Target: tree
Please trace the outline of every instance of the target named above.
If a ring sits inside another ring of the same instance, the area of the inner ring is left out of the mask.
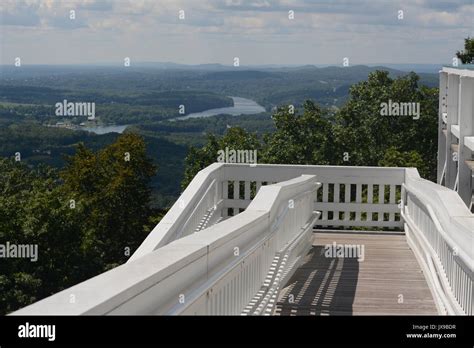
[[[328,115],[317,105],[311,101],[306,101],[303,106],[303,112],[299,113],[288,106],[278,108],[277,112],[273,116],[276,129],[274,133],[265,136],[264,156],[263,160],[267,163],[294,164],[319,164],[323,165],[333,162],[334,144],[332,125],[327,119]]]
[[[467,37],[465,40],[464,49],[463,51],[457,51],[456,56],[460,59],[463,64],[473,64],[474,62],[474,38]]]
[[[350,97],[348,101],[336,115],[336,123],[334,127],[335,139],[335,151],[341,156],[346,151],[349,155],[349,161],[345,162],[338,161],[334,163],[364,166],[377,166],[384,157],[389,148],[393,148],[401,153],[415,151],[420,155],[426,165],[426,169],[422,171],[422,175],[434,180],[436,176],[437,130],[438,94],[437,89],[418,85],[419,77],[414,73],[395,79],[389,77],[388,72],[382,71],[377,71],[370,74],[367,80],[354,85],[350,88]],[[408,116],[382,116],[380,106],[391,101],[398,103],[419,103],[420,109],[419,118]]]
[[[256,150],[258,154],[261,150],[261,144],[256,135],[248,132],[244,129],[239,127],[230,127],[223,136],[219,138],[212,134],[207,134],[207,142],[202,148],[198,148],[191,146],[185,160],[185,169],[184,178],[182,182],[182,189],[185,189],[197,173],[209,165],[218,161],[218,154],[219,150],[225,151],[226,147],[230,150]]]
[[[417,151],[401,152],[394,148],[395,147],[390,147],[385,153],[383,158],[379,162],[379,166],[386,167],[412,167],[416,168],[421,172],[426,172],[426,168],[427,166],[423,159]]]
[[[88,266],[88,260],[84,256],[82,246],[83,234],[81,223],[84,217],[80,212],[75,212],[69,208],[68,201],[59,183],[57,172],[51,168],[41,167],[30,169],[25,165],[8,159],[0,159],[0,229],[0,244],[37,246],[37,261],[26,258],[5,258],[0,261],[0,314],[5,314],[79,282],[95,274]]]
[[[150,229],[149,220],[151,213],[149,206],[151,196],[150,181],[157,169],[146,155],[146,145],[141,137],[132,133],[126,133],[117,138],[116,142],[95,153],[80,145],[75,155],[67,158],[67,164],[60,177],[64,180],[64,188],[69,192],[70,196],[85,213],[87,217],[82,223],[87,237],[84,242],[90,258],[106,269],[113,267],[127,260],[131,254],[140,244],[146,236]]]
[[[0,315],[10,312],[85,280],[125,261],[140,244],[157,221],[152,215],[149,207],[150,191],[149,181],[157,169],[145,153],[145,144],[142,138],[134,134],[124,134],[119,137],[116,142],[95,153],[79,144],[76,154],[67,158],[68,165],[61,173],[44,165],[31,169],[24,164],[0,157],[0,244],[38,245],[37,261],[23,258],[7,258],[0,261]]]

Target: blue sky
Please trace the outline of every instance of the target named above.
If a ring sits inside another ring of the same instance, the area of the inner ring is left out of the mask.
[[[15,57],[20,57],[23,64],[72,64],[121,63],[125,57],[130,57],[132,62],[146,61],[173,62],[189,64],[216,63],[231,65],[234,57],[239,57],[241,65],[268,64],[342,64],[343,57],[348,57],[350,64],[390,63],[394,64],[437,63],[450,63],[456,50],[463,48],[463,39],[469,35],[474,36],[474,0],[454,0],[450,1],[422,0],[197,0],[0,0],[0,64],[13,64]],[[184,10],[185,20],[178,19],[179,10]],[[76,19],[70,20],[70,10],[75,10]],[[287,13],[294,10],[294,19],[290,20]],[[403,19],[398,19],[399,10],[403,11]]]

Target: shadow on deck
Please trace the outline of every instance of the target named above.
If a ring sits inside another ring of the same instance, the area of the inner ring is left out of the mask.
[[[390,234],[314,233],[313,238],[313,246],[304,261],[281,292],[275,310],[276,315],[393,315],[438,314],[429,289],[418,264],[403,235]],[[333,247],[335,242],[337,246],[345,246],[346,257],[331,257],[326,252],[328,245]],[[355,253],[358,249],[363,255]],[[358,257],[362,256],[359,263]]]

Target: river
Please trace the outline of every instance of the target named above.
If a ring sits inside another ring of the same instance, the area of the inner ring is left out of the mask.
[[[192,118],[200,118],[213,116],[223,114],[235,116],[244,115],[256,114],[260,113],[265,112],[265,108],[254,101],[249,99],[238,97],[231,97],[234,102],[234,106],[230,107],[217,108],[213,109],[209,109],[201,112],[193,113],[183,116],[177,117],[170,120],[184,120]]]
[[[172,121],[179,120],[184,120],[194,118],[198,118],[209,117],[222,114],[230,115],[234,116],[256,114],[263,112],[265,112],[265,108],[254,101],[249,99],[238,97],[232,97],[235,106],[228,107],[209,109],[201,112],[193,113],[184,116],[168,119]],[[104,134],[113,132],[122,133],[126,129],[128,125],[110,125],[108,126],[86,126],[78,128],[79,130],[83,130],[99,134]]]
[[[92,132],[98,134],[103,134],[115,132],[118,133],[122,133],[126,129],[128,125],[110,125],[108,126],[89,126],[91,127],[86,126],[78,128],[78,130],[82,130]]]

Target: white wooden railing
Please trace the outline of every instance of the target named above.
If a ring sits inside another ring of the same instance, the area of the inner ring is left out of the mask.
[[[358,227],[384,229],[403,228],[403,223],[400,218],[399,200],[404,179],[404,168],[381,168],[338,166],[279,165],[268,165],[264,164],[253,166],[233,164],[223,166],[223,194],[225,214],[236,214],[247,206],[252,198],[253,187],[257,189],[262,185],[281,181],[304,174],[316,175],[322,186],[315,202],[315,209],[322,212],[322,216],[317,224],[326,227]],[[230,186],[233,190],[227,191]]]
[[[465,65],[458,68],[452,67],[444,67],[439,73],[439,108],[438,131],[438,172],[437,182],[457,192],[467,207],[474,209],[474,104],[474,70]]]
[[[220,178],[222,165],[216,163],[204,169],[197,174],[187,188],[163,218],[128,261],[131,262],[172,241],[190,234],[207,226],[200,226],[207,212],[211,211],[213,222],[217,219],[222,206]],[[212,210],[219,210],[217,214]]]
[[[297,267],[296,261],[299,255],[293,255],[296,250],[304,256],[309,248],[312,228],[319,214],[312,211],[315,194],[319,186],[315,176],[304,175],[293,179],[262,188],[243,213],[204,229],[177,239],[150,253],[45,299],[14,313],[18,315],[41,314],[240,314],[264,283],[275,257],[280,256],[287,259],[287,266]],[[275,279],[277,287],[282,280]],[[277,295],[273,286],[272,294]],[[289,271],[286,266],[285,275]]]
[[[317,176],[322,187],[315,200],[315,209],[323,213],[317,224],[324,227],[347,228],[351,227],[385,229],[403,229],[403,223],[400,216],[399,200],[405,175],[405,168],[386,168],[335,166],[279,165],[260,164],[256,165],[215,163],[198,173],[174,205],[130,259],[129,263],[172,241],[201,229],[199,225],[203,219],[206,220],[205,212],[212,211],[212,220],[204,224],[209,227],[214,222],[236,215],[245,210],[262,186],[291,179],[304,174]]]
[[[311,245],[310,240],[313,227],[325,228],[404,229],[409,243],[419,262],[432,292],[440,314],[473,314],[473,290],[474,218],[455,192],[420,178],[416,169],[286,165],[260,165],[214,164],[198,173],[176,203],[133,255],[127,263],[14,313],[23,314],[271,314],[279,291],[299,264]]]
[[[474,233],[474,215],[469,211],[460,197],[456,192],[430,182],[421,178],[415,169],[407,169],[405,184],[403,188],[402,215],[405,221],[405,230],[408,242],[415,254],[424,272],[440,314],[474,314],[473,305]]]

